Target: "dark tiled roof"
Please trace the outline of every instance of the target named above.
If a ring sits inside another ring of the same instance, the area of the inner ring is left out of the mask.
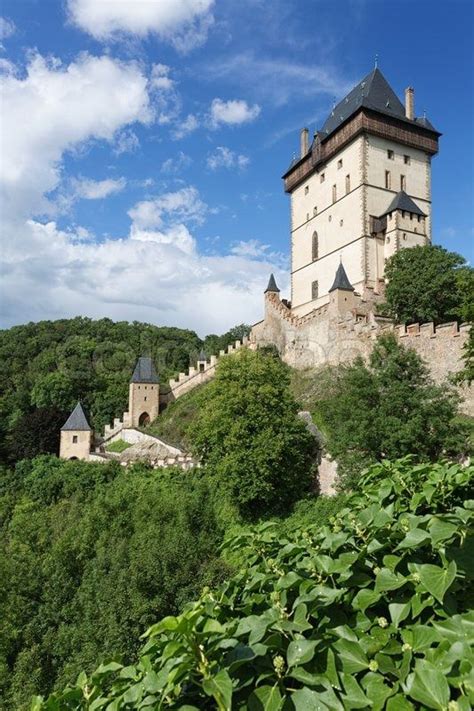
[[[404,191],[399,191],[395,196],[391,202],[387,209],[380,217],[390,213],[396,210],[400,210],[405,211],[422,216],[427,216],[416,204],[408,194]]]
[[[274,292],[276,293],[280,292],[280,290],[277,286],[273,273],[270,276],[268,284],[266,289],[264,293],[270,292]]]
[[[61,431],[91,431],[91,428],[87,420],[81,404],[82,403],[78,402],[71,414],[63,426],[62,425]]]
[[[351,284],[348,278],[345,270],[341,261],[338,267],[332,287],[329,289],[329,293],[337,289],[347,291],[354,291],[354,288]]]
[[[392,89],[379,69],[375,68],[360,82],[351,90],[343,100],[336,105],[327,119],[320,132],[323,141],[330,135],[343,123],[361,108],[365,108],[412,123],[419,125],[432,131],[436,131],[426,117],[414,119],[414,121],[407,119],[405,113],[405,107]]]
[[[151,357],[140,357],[137,362],[130,383],[158,383],[159,379],[152,361]]]
[[[201,350],[198,357],[198,362],[205,361],[207,360],[207,355],[203,349],[201,349]]]

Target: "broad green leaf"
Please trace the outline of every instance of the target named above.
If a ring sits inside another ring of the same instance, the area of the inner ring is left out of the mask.
[[[368,660],[361,648],[359,642],[354,642],[344,639],[340,639],[333,645],[337,652],[337,656],[341,662],[343,671],[349,674],[361,671],[368,668],[369,664]]]
[[[307,688],[304,688],[295,692],[291,696],[291,700],[293,703],[295,711],[327,711],[328,706],[322,702],[318,693]]]
[[[370,706],[370,702],[362,689],[355,679],[350,674],[342,673],[341,678],[345,693],[343,697],[345,699],[347,708],[354,709],[362,708],[367,710]]]
[[[248,705],[249,711],[278,711],[281,709],[283,701],[279,690],[278,685],[270,686],[267,685],[259,687],[253,691],[248,700]]]
[[[375,591],[388,591],[397,589],[401,587],[405,584],[406,580],[400,573],[396,573],[392,571],[387,568],[383,568],[377,573],[376,580]]]
[[[395,627],[398,628],[400,622],[404,620],[408,615],[410,611],[411,607],[411,601],[404,603],[393,603],[389,604],[389,610],[392,621]]]
[[[444,595],[454,580],[456,575],[456,564],[452,560],[446,569],[438,566],[430,564],[419,565],[418,570],[421,582],[426,589],[441,603],[443,603]]]
[[[309,661],[313,658],[315,649],[317,642],[303,639],[301,640],[295,640],[290,643],[287,650],[287,663],[289,668],[293,667],[300,664],[303,664]]]
[[[364,611],[369,607],[380,599],[381,595],[377,592],[373,590],[365,589],[361,589],[357,594],[352,601],[352,605],[354,609]]]
[[[411,711],[415,708],[411,702],[404,696],[400,694],[396,694],[396,695],[388,699],[386,706],[386,711]]]
[[[445,541],[452,538],[459,528],[455,525],[439,518],[433,517],[428,526],[432,541],[434,545],[441,541]]]
[[[227,711],[231,709],[233,687],[231,678],[226,670],[222,669],[214,676],[203,681],[203,689],[208,696],[213,696],[218,705],[219,711]]]
[[[410,697],[426,706],[430,709],[437,709],[441,710],[446,709],[450,696],[449,686],[445,676],[443,673],[428,663],[423,661],[418,661],[415,667],[415,671],[407,677],[407,692]]]
[[[292,571],[291,571],[280,578],[276,585],[276,589],[287,589],[299,583],[301,583],[302,579],[299,575]]]
[[[425,542],[431,538],[430,533],[421,529],[415,528],[410,530],[405,537],[395,549],[396,550],[404,549],[409,548],[417,548]]]

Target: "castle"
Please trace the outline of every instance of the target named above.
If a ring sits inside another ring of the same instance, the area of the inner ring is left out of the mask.
[[[333,108],[321,130],[316,132],[310,146],[308,129],[303,128],[300,135],[300,156],[293,159],[283,178],[285,191],[290,195],[291,253],[291,298],[280,299],[280,291],[272,274],[264,294],[264,319],[253,326],[250,337],[219,353],[219,358],[244,347],[276,346],[283,360],[297,369],[349,362],[358,355],[369,356],[374,340],[382,333],[393,332],[402,343],[416,350],[427,363],[435,381],[441,382],[462,368],[462,348],[468,338],[469,326],[455,322],[436,326],[432,323],[398,326],[391,319],[377,315],[377,307],[383,297],[385,261],[398,250],[431,243],[431,158],[437,154],[440,134],[426,117],[415,117],[413,87],[406,88],[404,105],[379,70],[375,68]],[[104,431],[103,437],[94,443],[91,429],[79,403],[61,430],[60,457],[88,459],[102,458],[106,444],[119,438],[135,446],[141,442],[160,467],[175,464],[185,467],[194,465],[189,455],[137,429],[151,422],[169,402],[214,376],[218,357],[200,353],[197,365],[170,382],[167,392],[160,392],[158,377],[150,358],[139,358],[130,382],[128,411]],[[465,413],[474,414],[472,390],[463,391]]]

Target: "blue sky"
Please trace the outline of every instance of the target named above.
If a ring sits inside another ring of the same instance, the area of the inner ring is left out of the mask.
[[[354,0],[282,2],[278,0],[68,0],[2,0],[0,64],[2,89],[2,327],[33,320],[82,314],[189,327],[203,334],[222,331],[240,321],[253,322],[262,316],[262,291],[272,269],[283,288],[288,288],[289,206],[280,178],[298,147],[299,127],[319,128],[333,103],[373,68],[375,54],[386,78],[401,98],[407,84],[415,87],[415,111],[420,116],[424,111],[442,135],[439,154],[433,161],[433,240],[472,259],[473,225],[473,3],[469,0],[432,2],[416,0]]]

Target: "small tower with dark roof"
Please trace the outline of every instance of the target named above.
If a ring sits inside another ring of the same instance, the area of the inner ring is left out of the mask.
[[[353,309],[356,304],[355,292],[354,288],[350,282],[341,260],[337,269],[333,283],[329,291],[329,312],[332,317],[336,317],[341,316]]]
[[[277,285],[274,277],[273,273],[271,273],[267,287],[265,290],[264,294],[276,293],[280,293],[280,290]]]
[[[80,402],[78,402],[71,414],[61,429],[60,438],[60,457],[64,459],[75,460],[88,460],[91,449],[93,432],[88,422]]]
[[[199,372],[203,372],[206,368],[207,364],[207,355],[203,349],[202,348],[198,356],[197,363],[197,368]]]
[[[158,416],[159,412],[159,379],[152,360],[150,357],[139,357],[132,375],[129,387],[129,396],[128,425],[131,427],[146,426]]]

